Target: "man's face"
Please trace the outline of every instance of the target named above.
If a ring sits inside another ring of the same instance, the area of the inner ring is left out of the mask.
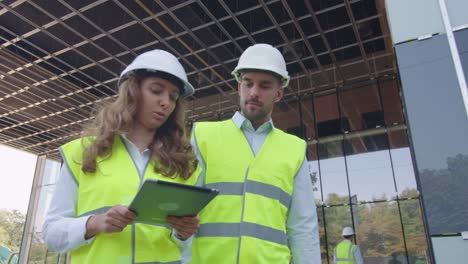
[[[247,72],[242,74],[241,81],[238,86],[238,91],[240,99],[240,104],[241,110],[244,116],[251,121],[254,127],[257,128],[270,119],[274,104],[282,98],[283,94],[283,89],[279,80],[271,74],[266,72]]]

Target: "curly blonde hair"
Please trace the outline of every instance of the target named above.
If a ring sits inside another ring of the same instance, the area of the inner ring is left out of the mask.
[[[94,119],[88,123],[83,131],[83,138],[90,138],[94,139],[84,146],[82,169],[83,172],[95,172],[97,166],[96,157],[110,157],[112,154],[112,146],[117,135],[129,133],[133,126],[140,98],[140,85],[144,78],[135,74],[131,74],[125,81],[120,84],[118,97],[110,102],[103,104],[98,108]],[[198,163],[186,133],[185,124],[184,103],[182,99],[178,99],[174,110],[163,125],[157,129],[152,142],[149,147],[151,151],[151,159],[153,162],[155,172],[167,177],[181,177],[187,180],[194,172]]]

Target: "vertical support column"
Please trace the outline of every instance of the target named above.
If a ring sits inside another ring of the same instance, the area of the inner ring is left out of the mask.
[[[459,86],[463,101],[466,113],[468,120],[468,93],[466,81],[457,46],[449,17],[445,0],[439,0],[439,4],[441,11],[442,15],[442,19],[447,35],[447,37],[453,61],[455,67],[455,71],[458,79]]]
[[[42,181],[46,160],[46,156],[45,155],[41,156],[38,156],[35,171],[29,202],[28,208],[21,246],[20,250],[19,259],[19,263],[23,264],[27,263],[29,255],[29,250],[31,245],[32,237],[34,233],[34,223],[36,218],[36,214],[39,200],[40,188]]]

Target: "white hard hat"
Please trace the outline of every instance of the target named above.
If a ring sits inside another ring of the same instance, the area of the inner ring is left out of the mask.
[[[352,228],[350,227],[344,227],[342,231],[342,235],[345,236],[349,236],[354,235],[354,232]]]
[[[170,53],[163,50],[156,49],[141,54],[134,59],[122,72],[118,81],[118,85],[125,80],[126,80],[131,73],[137,70],[146,70],[150,72],[162,72],[173,76],[180,80],[183,84],[182,90],[180,95],[183,97],[193,94],[194,90],[193,86],[188,82],[187,75],[183,67],[176,57]]]
[[[268,44],[255,44],[255,45],[248,47],[242,54],[239,59],[237,66],[232,73],[238,82],[242,81],[241,80],[240,71],[249,69],[254,70],[260,70],[269,71],[278,74],[281,78],[281,84],[283,88],[287,86],[289,82],[290,78],[287,71],[286,67],[286,63],[282,55],[279,50],[272,46]]]

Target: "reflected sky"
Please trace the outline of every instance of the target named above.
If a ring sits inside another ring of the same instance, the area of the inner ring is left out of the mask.
[[[350,181],[351,194],[356,195],[359,201],[371,201],[380,200],[384,195],[387,199],[394,198],[396,193],[394,185],[388,149],[379,151],[364,153],[347,156],[348,173]],[[337,194],[340,196],[349,196],[348,191],[344,157],[337,157],[320,161],[321,177],[314,183],[314,197],[320,200],[320,180],[322,181],[323,193],[325,200],[331,194]],[[400,148],[391,150],[397,187],[400,194],[405,190],[410,189],[416,189],[416,183],[409,148]],[[309,161],[309,168],[311,173],[316,172],[319,176],[318,161]]]

